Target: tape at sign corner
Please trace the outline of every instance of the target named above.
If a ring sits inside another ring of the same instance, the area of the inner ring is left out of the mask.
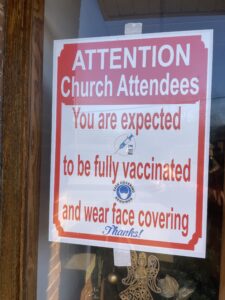
[[[123,266],[131,266],[131,254],[130,250],[114,249],[113,248],[114,260],[114,266],[122,267]]]

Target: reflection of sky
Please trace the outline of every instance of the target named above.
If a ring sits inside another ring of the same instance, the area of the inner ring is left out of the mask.
[[[97,0],[83,0],[81,6],[81,12],[79,36],[82,37],[110,36],[115,35],[124,35],[124,27],[127,22],[139,22],[143,23],[143,33],[151,33],[158,32],[173,31],[207,29],[214,29],[213,69],[212,94],[212,106],[211,127],[224,126],[225,124],[224,114],[225,110],[225,15],[211,16],[196,16],[157,18],[131,19],[119,21],[105,21],[100,12],[98,7]],[[88,18],[89,22],[85,22]]]

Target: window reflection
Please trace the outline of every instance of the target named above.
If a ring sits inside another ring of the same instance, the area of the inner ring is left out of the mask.
[[[99,300],[128,299],[133,295],[134,299],[174,299],[209,300],[218,299],[219,295],[221,235],[224,199],[224,180],[225,92],[224,78],[225,72],[225,18],[223,14],[225,10],[224,1],[201,1],[202,8],[197,8],[199,1],[183,1],[177,8],[177,1],[173,1],[174,5],[168,6],[165,1],[151,1],[146,11],[146,5],[149,1],[132,1],[134,6],[130,7],[127,1],[104,1],[98,0],[64,1],[46,0],[46,8],[44,66],[43,137],[42,189],[40,215],[39,261],[38,270],[38,284],[37,299],[72,300],[101,299]],[[143,33],[203,29],[214,29],[214,47],[212,95],[209,178],[207,245],[207,259],[201,259],[144,253],[132,253],[137,257],[143,256],[145,263],[140,262],[132,272],[135,279],[127,285],[129,272],[127,267],[114,267],[113,250],[109,249],[48,242],[48,232],[49,170],[50,142],[51,89],[52,67],[50,63],[52,59],[52,40],[62,38],[120,35],[124,33],[124,27],[127,22],[127,15],[130,21],[143,23]],[[146,289],[146,281],[149,277],[147,268],[150,255],[154,255],[159,261],[159,269],[155,280]],[[158,2],[163,2],[166,16],[162,18],[157,17],[162,9]],[[200,10],[209,16],[199,16]],[[143,294],[142,298],[135,296],[139,292]],[[150,13],[154,14],[154,18],[149,17]],[[122,8],[122,2],[127,4]],[[138,266],[141,270],[137,271]]]

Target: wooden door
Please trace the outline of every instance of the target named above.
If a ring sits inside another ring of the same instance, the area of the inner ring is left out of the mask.
[[[0,82],[1,110],[1,153],[0,157],[1,171],[0,191],[1,195],[0,204],[0,298],[5,300],[22,299],[36,299],[37,248],[38,239],[39,195],[40,144],[42,81],[42,44],[43,34],[44,0],[8,0],[0,2],[4,4],[5,21],[4,26],[5,39],[4,44],[4,62],[3,89]],[[223,245],[221,259],[221,273],[220,300],[225,299],[225,222],[224,220],[223,231]]]

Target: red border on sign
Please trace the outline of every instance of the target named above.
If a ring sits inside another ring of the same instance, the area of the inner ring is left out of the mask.
[[[69,232],[64,230],[60,223],[58,215],[59,211],[60,176],[61,136],[62,112],[62,104],[70,105],[74,105],[74,103],[61,100],[58,88],[57,91],[57,99],[56,122],[56,137],[55,160],[55,170],[54,193],[53,221],[57,229],[59,237],[73,238],[78,239],[99,241],[119,243],[140,245],[173,249],[190,250],[194,250],[195,246],[202,235],[203,203],[203,190],[204,170],[205,132],[206,110],[206,99],[207,77],[205,74],[204,81],[204,91],[201,91],[201,99],[196,99],[196,102],[200,100],[199,111],[199,124],[198,153],[197,176],[197,184],[196,207],[196,222],[195,231],[190,240],[186,243],[179,243],[132,238],[100,235],[94,234],[87,234],[76,232]],[[178,103],[177,101],[171,102],[166,101],[156,102],[150,98],[147,104],[165,104]],[[206,61],[205,70],[207,70],[208,61],[207,58],[208,57],[207,52],[209,50],[205,48],[206,52]],[[190,103],[190,101],[183,101],[178,104]]]

